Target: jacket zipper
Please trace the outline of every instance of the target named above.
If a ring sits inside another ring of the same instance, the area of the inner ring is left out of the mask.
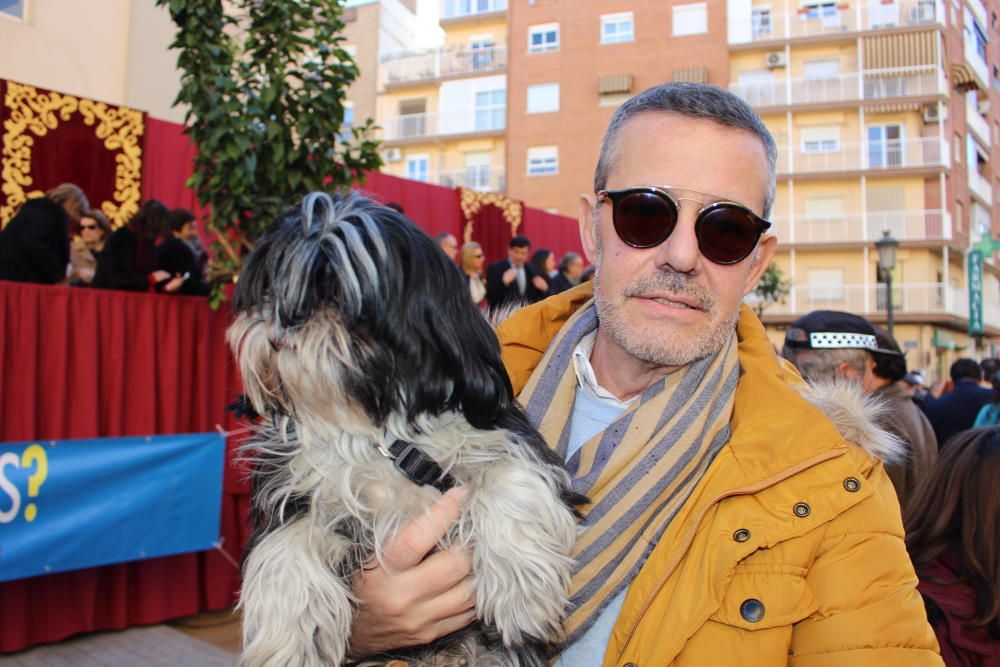
[[[704,506],[697,519],[688,531],[682,543],[682,548],[670,563],[666,570],[643,604],[626,637],[625,642],[615,661],[617,663],[626,651],[642,619],[663,586],[677,568],[691,546],[697,531],[712,507],[723,499],[736,496],[753,494],[767,489],[796,474],[813,466],[844,454],[846,450],[829,450],[787,469],[771,477],[750,485],[721,493]]]

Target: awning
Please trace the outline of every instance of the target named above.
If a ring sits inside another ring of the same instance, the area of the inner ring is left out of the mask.
[[[978,87],[977,81],[970,65],[963,60],[962,61],[951,64],[951,76],[953,84],[959,91],[964,92]]]
[[[628,93],[632,92],[632,75],[628,74],[621,74],[617,75],[612,75],[600,76],[598,79],[598,93],[601,95]]]
[[[678,82],[708,83],[708,71],[706,66],[695,66],[694,67],[674,68],[672,75],[672,82]]]
[[[863,53],[863,63],[866,75],[870,75],[872,70],[897,70],[884,73],[888,75],[896,75],[900,69],[910,69],[938,65],[938,33],[933,30],[924,32],[885,34],[862,37]]]

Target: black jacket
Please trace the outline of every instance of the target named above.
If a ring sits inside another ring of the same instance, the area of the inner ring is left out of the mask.
[[[561,272],[557,272],[555,276],[549,280],[550,289],[549,291],[549,295],[553,295],[558,294],[567,290],[574,286],[566,276]]]
[[[0,279],[21,282],[56,284],[67,278],[67,267],[69,260],[69,219],[63,208],[47,197],[28,200],[0,233]]]
[[[934,400],[928,398],[925,402],[923,408],[934,430],[940,450],[944,451],[948,440],[954,435],[972,427],[981,408],[991,399],[992,390],[980,387],[977,382],[970,378],[957,381],[952,391]]]
[[[487,299],[491,309],[495,309],[510,305],[530,304],[541,300],[547,296],[548,290],[538,290],[533,284],[533,278],[539,275],[537,269],[531,264],[527,262],[523,265],[526,273],[525,290],[524,295],[519,292],[516,279],[507,285],[503,284],[502,275],[513,266],[508,258],[489,264],[486,274]]]
[[[145,291],[149,288],[148,274],[152,269],[151,265],[146,271],[138,256],[140,252],[140,239],[129,227],[125,226],[115,231],[111,234],[98,258],[97,266],[91,286],[97,288],[133,291]]]
[[[189,274],[189,278],[185,280],[178,291],[179,294],[188,295],[204,296],[209,294],[210,288],[204,281],[201,267],[191,247],[181,239],[175,237],[162,242],[156,249],[156,268],[168,272],[172,277],[178,275]]]

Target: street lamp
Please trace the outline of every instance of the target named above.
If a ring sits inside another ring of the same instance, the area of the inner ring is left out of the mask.
[[[883,230],[883,237],[874,243],[878,254],[878,267],[886,283],[887,297],[887,327],[890,337],[894,337],[893,328],[893,304],[892,281],[892,272],[895,267],[899,242],[891,236],[889,230]]]

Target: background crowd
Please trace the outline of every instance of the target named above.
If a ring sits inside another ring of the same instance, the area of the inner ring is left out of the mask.
[[[211,291],[205,280],[205,270],[208,258],[198,236],[196,215],[185,209],[169,209],[157,200],[146,201],[127,224],[113,231],[107,218],[101,211],[92,209],[84,191],[74,184],[64,183],[46,192],[45,196],[28,200],[0,233],[0,280],[48,284],[69,284],[73,286],[205,296]]]

